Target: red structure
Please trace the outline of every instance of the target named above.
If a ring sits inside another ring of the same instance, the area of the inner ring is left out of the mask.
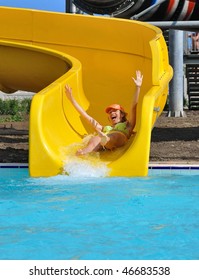
[[[73,0],[73,4],[81,10],[89,14],[96,14],[109,15],[115,17],[126,18],[130,18],[139,13],[150,7],[154,6],[154,8],[149,11],[145,14],[140,17],[139,20],[146,21],[150,20],[151,21],[174,21],[199,20],[199,1],[195,0],[166,0],[162,3],[163,0]],[[155,5],[159,3],[161,4],[159,6],[155,6]]]

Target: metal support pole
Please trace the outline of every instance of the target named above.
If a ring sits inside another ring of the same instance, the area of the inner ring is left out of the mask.
[[[67,13],[71,13],[72,11],[72,0],[66,0],[65,4],[66,2],[65,7],[65,12]]]
[[[147,22],[158,27],[162,29],[163,30],[173,29],[177,30],[192,31],[198,32],[199,30],[199,22],[198,20],[196,21],[154,21],[156,22],[149,21]]]
[[[65,7],[66,5],[65,9],[66,13],[76,13],[76,8],[74,4],[73,5],[72,0],[66,0],[66,3]]]
[[[184,112],[183,111],[183,62],[183,31],[175,30],[171,29],[173,30],[169,30],[169,53],[171,66],[173,67],[174,74],[173,78],[170,83],[169,104],[169,109],[168,116],[171,117],[181,117],[185,116]]]

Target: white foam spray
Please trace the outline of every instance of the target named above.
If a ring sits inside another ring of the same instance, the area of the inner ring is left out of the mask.
[[[76,156],[75,154],[78,148],[82,148],[82,144],[73,144],[66,147],[62,150],[62,154],[64,154],[64,159],[63,174],[65,174],[71,177],[107,177],[110,171],[108,167],[107,168],[107,163],[100,160],[100,158],[99,153],[94,153],[82,156]]]

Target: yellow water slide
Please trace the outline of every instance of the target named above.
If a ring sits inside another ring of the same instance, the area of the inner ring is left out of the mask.
[[[46,12],[32,10],[1,7],[0,12],[0,90],[10,93],[20,90],[35,92],[31,107],[29,137],[29,168],[31,176],[53,176],[62,172],[64,163],[67,159],[67,153],[62,153],[66,147],[71,147],[81,142],[85,135],[92,132],[89,127],[75,110],[65,96],[64,89],[65,84],[72,86],[75,98],[87,112],[102,124],[106,125],[108,121],[103,108],[112,103],[119,103],[129,110],[135,86],[131,79],[137,69],[141,70],[144,76],[143,84],[137,110],[137,121],[135,129],[135,134],[126,146],[115,152],[105,152],[100,155],[99,161],[105,162],[109,169],[109,176],[147,176],[148,168],[151,135],[152,129],[157,118],[162,112],[167,98],[169,81],[172,77],[172,69],[169,64],[167,47],[160,29],[142,22],[102,17]]]

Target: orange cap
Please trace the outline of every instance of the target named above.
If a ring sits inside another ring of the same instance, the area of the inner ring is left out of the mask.
[[[108,114],[111,109],[119,110],[125,113],[126,114],[127,114],[124,109],[123,107],[118,104],[113,104],[109,106],[105,109],[106,114],[107,112]]]

